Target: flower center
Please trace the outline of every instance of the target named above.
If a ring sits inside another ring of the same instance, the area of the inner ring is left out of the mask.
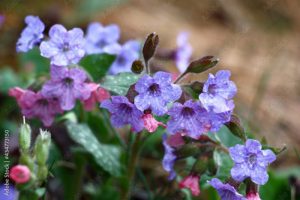
[[[210,85],[209,85],[208,89],[208,93],[213,94],[217,93],[216,92],[217,86],[216,84],[212,84]]]
[[[63,80],[64,84],[68,87],[71,87],[73,84],[74,80],[72,78],[68,77]]]
[[[250,154],[248,158],[248,163],[251,168],[253,168],[257,161],[257,156],[254,154]]]
[[[125,103],[121,103],[119,106],[119,109],[126,113],[131,113],[132,112],[132,108]]]
[[[181,112],[181,114],[185,117],[190,117],[194,115],[195,113],[193,109],[189,107],[184,107]]]
[[[43,106],[48,106],[49,102],[45,99],[40,99],[36,102],[40,105]]]
[[[118,65],[124,65],[126,62],[126,58],[125,60],[124,56],[120,55],[120,57],[119,55],[116,61],[118,63],[120,64]]]
[[[97,47],[102,48],[107,45],[107,42],[105,40],[101,39],[96,43],[96,45]]]
[[[159,95],[161,91],[160,92],[160,88],[158,84],[155,83],[151,85],[148,90],[150,93],[150,94],[155,95]]]
[[[63,52],[66,52],[70,50],[70,46],[69,43],[65,42],[63,45],[63,49],[62,47]]]

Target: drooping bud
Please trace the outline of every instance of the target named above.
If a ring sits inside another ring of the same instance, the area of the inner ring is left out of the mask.
[[[245,134],[244,129],[241,124],[240,120],[236,115],[232,115],[230,120],[229,122],[225,124],[227,126],[231,132],[233,134],[238,137],[244,141],[246,141],[246,139],[247,139]]]
[[[199,176],[195,174],[192,174],[186,177],[182,180],[181,180],[179,184],[179,188],[185,188],[189,189],[192,193],[193,196],[198,196],[200,193],[200,189],[199,184],[200,176]]]
[[[150,34],[149,34],[144,44],[143,51],[142,49],[144,59],[146,64],[147,62],[148,64],[148,62],[153,56],[156,50],[156,48],[159,42],[159,38],[157,34],[156,33],[152,33]]]
[[[196,174],[203,174],[208,168],[208,160],[209,160],[207,156],[200,156],[196,161],[193,166],[192,168],[192,172]]]
[[[45,165],[46,162],[48,158],[49,150],[51,142],[51,137],[50,133],[46,131],[40,130],[40,133],[37,138],[35,144],[35,149],[36,160],[39,166],[40,165]]]
[[[188,67],[184,73],[201,73],[213,67],[218,63],[219,59],[213,56],[206,56],[204,57],[199,59],[191,62]]]
[[[136,60],[132,63],[131,70],[132,72],[138,74],[139,74],[144,70],[144,66],[141,60]]]
[[[198,145],[194,143],[188,143],[190,144],[185,144],[181,146],[177,149],[176,149],[175,153],[177,158],[185,158],[196,155],[198,154],[200,150],[199,149]]]
[[[20,128],[19,138],[19,142],[21,150],[24,152],[28,152],[30,147],[31,141],[31,129],[29,125],[25,122],[25,118],[24,116],[23,121],[24,121]]]
[[[217,166],[213,158],[209,158],[207,167],[209,174],[213,176],[216,175],[217,171]]]
[[[258,186],[250,180],[248,178],[246,181],[246,196],[247,200],[261,200],[258,192]]]
[[[16,182],[16,183],[21,184],[28,182],[30,178],[31,174],[31,173],[28,167],[24,165],[17,165],[13,167],[12,167],[10,171],[10,178]]]
[[[142,119],[144,123],[145,128],[148,132],[153,133],[151,132],[157,131],[155,130],[159,127],[157,126],[161,126],[165,127],[165,125],[161,122],[157,121],[153,116],[152,114],[144,114],[142,117]]]

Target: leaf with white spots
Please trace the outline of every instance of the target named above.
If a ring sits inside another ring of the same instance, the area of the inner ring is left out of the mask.
[[[129,88],[132,84],[136,83],[140,76],[132,73],[128,73],[128,72],[126,73],[120,73],[118,74],[113,76],[111,75],[106,76],[103,81],[101,85],[104,88],[118,95],[126,95],[127,92]]]
[[[84,147],[88,152],[94,156],[96,163],[109,173],[114,176],[119,176],[120,174],[120,150],[118,147],[111,145],[104,144],[100,143],[94,135],[89,127],[85,124],[78,124],[71,122],[67,122],[66,124],[68,131],[70,137],[75,141]]]

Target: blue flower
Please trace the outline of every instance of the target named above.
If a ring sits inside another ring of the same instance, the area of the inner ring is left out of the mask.
[[[169,180],[173,180],[175,178],[176,174],[176,173],[173,168],[176,160],[175,149],[170,146],[167,141],[167,135],[165,134],[163,134],[162,139],[163,139],[163,143],[165,151],[165,153],[162,162],[163,167],[168,173],[169,171]]]
[[[238,193],[234,187],[227,183],[226,184],[222,183],[219,179],[215,178],[213,178],[210,182],[209,180],[209,184],[216,189],[221,199],[222,200],[246,200],[246,198],[242,196],[242,195]]]
[[[41,55],[51,60],[51,64],[61,66],[65,66],[78,63],[85,53],[84,48],[85,40],[83,36],[83,31],[79,28],[74,28],[68,31],[61,25],[58,24],[51,27],[49,34],[50,40],[42,42],[40,46]]]
[[[140,47],[140,43],[137,41],[131,40],[127,42],[118,50],[118,54],[115,61],[114,62],[111,66],[108,73],[115,74],[122,72],[131,72],[131,68],[132,64],[133,61],[139,58]]]
[[[148,75],[145,75],[138,80],[135,86],[135,90],[139,93],[138,94],[133,101],[139,110],[144,111],[150,108],[154,114],[159,115],[164,115],[167,111],[167,104],[175,101],[180,98],[182,91],[179,85],[172,84],[171,74],[164,72],[158,72],[152,77]]]
[[[182,74],[187,68],[189,64],[192,53],[192,48],[190,44],[188,42],[188,33],[186,32],[181,32],[177,37],[177,48],[175,52],[175,62],[178,69]]]
[[[30,15],[25,18],[25,22],[27,25],[22,32],[20,37],[17,42],[16,47],[17,52],[26,52],[28,51],[41,42],[42,38],[44,37],[43,32],[45,28],[45,26],[43,22],[36,16],[32,16]]]
[[[170,134],[182,133],[186,135],[195,139],[198,139],[200,135],[204,134],[203,133],[208,131],[207,128],[206,110],[200,106],[199,102],[193,102],[193,100],[187,100],[183,105],[180,103],[174,103],[172,107],[168,112],[171,118],[168,122],[167,125],[167,129]]]
[[[85,50],[87,54],[102,54],[100,53],[116,54],[117,52],[120,48],[120,46],[117,41],[120,37],[120,30],[118,26],[113,24],[105,27],[100,24],[101,23],[94,22],[90,24],[89,25],[87,29]]]
[[[123,127],[125,125],[130,124],[133,130],[134,131],[138,132],[144,129],[144,123],[142,119],[143,113],[139,110],[137,109],[135,105],[130,102],[129,101],[126,97],[122,96],[112,96],[112,100],[106,100],[102,102],[100,107],[108,109],[111,114],[111,124],[117,128]]]
[[[250,177],[253,182],[259,185],[263,185],[268,181],[267,166],[275,160],[276,158],[275,154],[270,150],[262,150],[262,147],[259,141],[251,139],[248,139],[245,145],[236,144],[236,146],[229,148],[230,155],[234,162],[234,166],[231,170],[231,175],[235,180],[240,182],[249,177]]]
[[[216,113],[221,113],[231,111],[234,109],[234,103],[232,99],[235,95],[237,91],[236,85],[231,81],[229,79],[230,75],[230,71],[226,70],[222,70],[217,72],[215,76],[211,74],[209,74],[209,78],[208,79],[205,83],[203,88],[203,92],[199,95],[199,99],[204,107],[209,111],[212,111]]]
[[[87,100],[90,96],[92,91],[88,84],[85,82],[87,78],[86,72],[81,69],[77,68],[71,68],[56,66],[51,65],[51,80],[47,81],[43,86],[42,91],[42,95],[47,98],[57,98],[60,103],[60,107],[64,110],[71,110],[75,105],[77,99],[82,100]]]

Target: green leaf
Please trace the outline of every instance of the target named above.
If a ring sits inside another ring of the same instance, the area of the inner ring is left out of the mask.
[[[230,176],[230,171],[233,166],[233,162],[228,154],[225,153],[220,151],[215,150],[213,156],[214,160],[218,167],[217,175],[216,175],[219,179],[223,181],[224,180]]]
[[[102,84],[100,85],[104,88],[119,95],[126,95],[127,91],[128,91],[129,87],[137,81],[139,77],[140,76],[132,73],[128,73],[128,72],[126,73],[121,73],[114,76],[109,76],[111,75],[106,76]]]
[[[50,60],[46,58],[41,56],[38,48],[33,48],[33,49],[25,53],[20,53],[19,55],[19,59],[21,63],[22,67],[23,67],[26,65],[33,65],[36,75],[46,74],[49,73],[50,65]]]
[[[241,139],[232,134],[230,130],[225,126],[224,126],[216,133],[209,133],[209,137],[213,138],[213,139],[218,141],[227,147],[231,147],[237,144],[241,144],[243,143]]]
[[[83,146],[88,152],[94,156],[96,163],[109,173],[114,176],[119,176],[120,174],[120,149],[117,147],[112,145],[102,144],[100,143],[94,135],[89,127],[85,124],[77,124],[70,122],[66,123],[69,134],[72,139]]]
[[[79,65],[81,66],[88,72],[95,82],[99,81],[100,80],[105,76],[108,70],[114,61],[116,56],[115,55],[103,54],[93,54],[91,55],[86,56],[80,61]]]
[[[4,94],[8,94],[7,93],[9,89],[18,85],[20,85],[20,81],[17,74],[10,68],[5,68],[0,70],[0,86],[1,84],[0,92]]]

